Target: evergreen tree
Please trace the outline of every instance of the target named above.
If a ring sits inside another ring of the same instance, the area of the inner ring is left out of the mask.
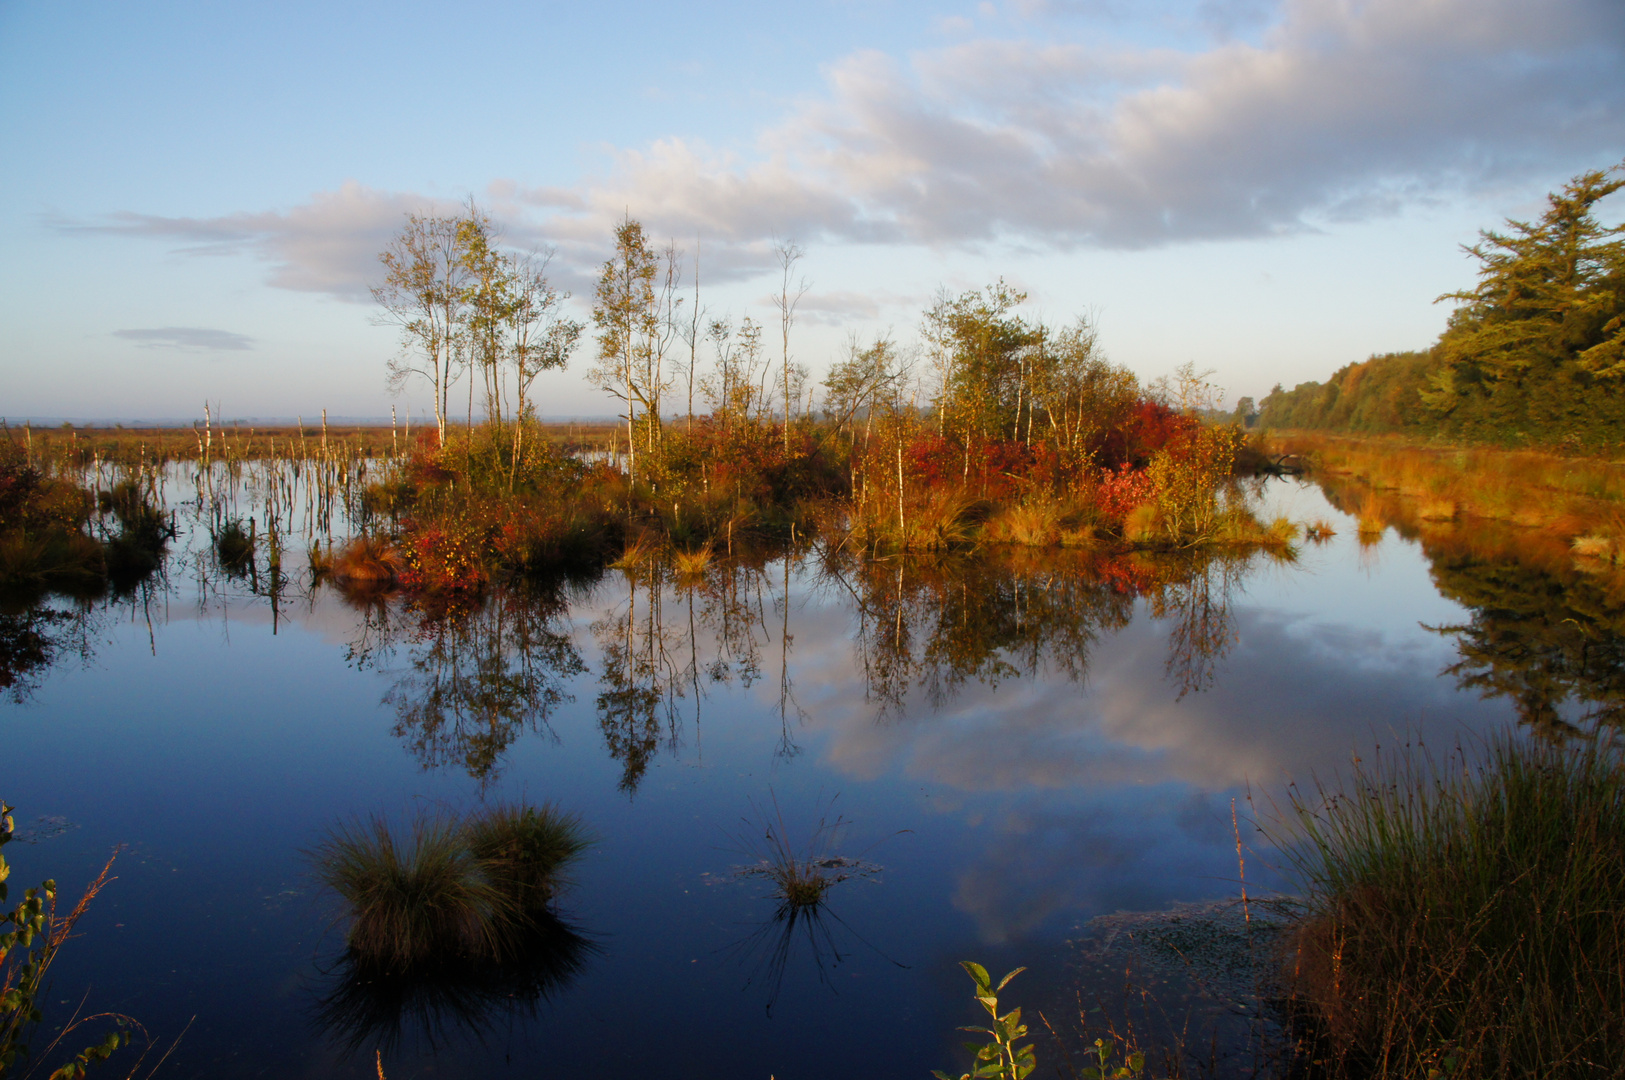
[[[1467,249],[1481,264],[1476,288],[1440,297],[1460,303],[1435,349],[1437,365],[1420,397],[1449,433],[1505,441],[1595,441],[1600,435],[1612,442],[1625,432],[1625,245],[1625,226],[1603,226],[1592,212],[1596,202],[1625,186],[1625,166],[1583,173],[1548,198],[1548,210],[1535,222],[1508,220],[1506,232],[1483,231],[1480,242]]]

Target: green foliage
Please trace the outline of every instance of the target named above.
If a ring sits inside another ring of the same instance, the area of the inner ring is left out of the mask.
[[[1310,908],[1297,933],[1297,956],[1290,958],[1298,998],[1310,1008],[1331,1056],[1356,1076],[1423,1077],[1446,1056],[1455,1058],[1460,1074],[1483,1078],[1593,1076],[1601,1063],[1625,1061],[1625,765],[1618,745],[1604,741],[1573,748],[1498,737],[1479,764],[1460,751],[1438,764],[1420,748],[1382,754],[1373,764],[1357,763],[1348,784],[1292,798],[1302,836],[1293,852]]]
[[[493,884],[509,896],[522,912],[539,908],[551,900],[562,883],[561,870],[581,856],[593,844],[579,818],[549,805],[537,807],[520,804],[502,804],[490,808],[467,823],[465,834],[468,848]]]
[[[1337,370],[1326,383],[1304,382],[1288,392],[1277,385],[1259,406],[1258,425],[1267,428],[1310,430],[1337,430],[1364,433],[1423,433],[1431,429],[1433,421],[1421,403],[1420,395],[1438,364],[1431,352],[1384,353]]]
[[[1546,212],[1535,222],[1509,220],[1503,231],[1485,230],[1467,252],[1480,262],[1476,287],[1439,298],[1458,302],[1445,331],[1429,351],[1386,354],[1339,370],[1327,383],[1306,382],[1287,392],[1278,386],[1262,403],[1260,422],[1267,427],[1435,435],[1489,442],[1607,446],[1625,439],[1625,226],[1603,226],[1592,211],[1597,203],[1625,186],[1625,166],[1582,173],[1549,197]]]
[[[1084,1067],[1075,1074],[1082,1080],[1138,1080],[1145,1075],[1145,1054],[1137,1050],[1128,1052],[1119,1063],[1114,1064],[1116,1043],[1098,1037],[1093,1044],[1093,1049],[1088,1052],[1095,1063]]]
[[[52,879],[25,890],[21,903],[0,918],[0,978],[0,1076],[10,1075],[29,1055],[29,1036],[44,1017],[39,1006],[47,972],[77,919],[107,878],[106,869],[69,916],[59,918],[56,913],[57,885]],[[121,1021],[119,1028],[78,1054],[72,1061],[52,1072],[49,1080],[78,1080],[92,1064],[105,1060],[130,1039]],[[13,807],[0,803],[0,850],[14,838]],[[9,864],[0,853],[0,905],[8,900]]]
[[[1237,452],[1245,436],[1237,426],[1224,425],[1201,427],[1188,436],[1161,449],[1152,456],[1147,472],[1155,488],[1157,506],[1168,538],[1180,543],[1192,543],[1211,538],[1220,513],[1219,490],[1231,475]]]
[[[1625,429],[1625,393],[1619,381],[1625,374],[1625,226],[1603,227],[1592,212],[1596,203],[1625,185],[1625,167],[1581,174],[1548,198],[1548,208],[1537,222],[1508,221],[1506,232],[1484,231],[1469,252],[1480,261],[1479,282],[1474,289],[1447,295],[1459,304],[1436,348],[1438,363],[1420,397],[1446,433],[1509,441],[1539,440],[1580,444],[1618,440]]]
[[[1032,325],[1013,311],[1026,300],[1026,294],[1008,287],[1002,280],[980,291],[970,291],[954,299],[943,294],[926,314],[925,335],[936,356],[942,379],[938,408],[961,435],[985,440],[1006,433],[1015,438],[1024,409],[1023,397],[1030,393],[1028,375],[1036,350],[1046,335],[1042,327]]]
[[[1033,1044],[1017,1045],[1026,1036],[1029,1028],[1021,1022],[1021,1011],[1018,1007],[1000,1016],[997,994],[1026,968],[1020,967],[1008,973],[994,986],[985,968],[979,964],[966,961],[960,964],[976,984],[975,1000],[988,1012],[993,1024],[991,1028],[965,1027],[959,1030],[988,1035],[990,1040],[984,1044],[968,1042],[963,1045],[974,1055],[974,1068],[958,1080],[1024,1080],[1037,1067]],[[933,1070],[933,1076],[940,1080],[954,1080],[941,1070]]]

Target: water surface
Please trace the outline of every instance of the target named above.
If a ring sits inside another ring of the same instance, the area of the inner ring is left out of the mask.
[[[1439,747],[1513,725],[1549,733],[1602,720],[1625,684],[1608,590],[1575,568],[1530,566],[1452,535],[1391,529],[1374,544],[1314,486],[1277,482],[1263,497],[1296,519],[1328,518],[1339,535],[1284,559],[1113,560],[1071,551],[861,563],[812,546],[718,561],[699,579],[652,567],[491,596],[450,614],[308,585],[299,574],[225,574],[209,551],[207,526],[225,512],[264,516],[264,489],[219,478],[202,498],[176,473],[166,488],[183,528],[161,575],[127,598],[6,612],[12,685],[0,712],[7,748],[0,786],[35,842],[8,847],[16,883],[54,875],[72,891],[120,844],[117,874],[56,966],[52,1009],[114,1010],[138,1018],[162,1045],[186,1031],[163,1076],[373,1076],[379,1049],[390,1077],[520,1074],[902,1078],[962,1066],[955,1027],[977,1019],[958,960],[1027,967],[1010,997],[1067,1024],[1093,988],[1071,945],[1097,916],[1236,897],[1241,886],[1231,805],[1238,807],[1247,887],[1257,894],[1289,885],[1255,825],[1293,782],[1330,777],[1379,745],[1422,738]],[[522,798],[578,812],[598,837],[560,908],[588,945],[539,988],[447,988],[441,996],[334,1001],[344,982],[341,911],[314,884],[308,853],[336,823],[380,813],[395,819]],[[833,850],[880,868],[874,878],[838,884],[820,923],[784,924],[761,882],[737,873],[757,857],[766,816],[809,843],[822,821]],[[308,533],[344,529],[342,515],[298,522],[283,557],[290,568]]]

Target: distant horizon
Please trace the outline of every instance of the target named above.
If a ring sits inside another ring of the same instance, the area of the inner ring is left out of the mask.
[[[194,417],[161,417],[157,418],[48,416],[0,416],[0,424],[15,428],[28,423],[37,428],[56,427],[69,423],[76,429],[155,428],[187,428],[204,423],[204,417],[200,414]],[[314,417],[296,415],[284,417],[211,417],[214,428],[230,426],[319,426],[324,421],[319,411]],[[328,425],[388,427],[394,423],[404,427],[408,417],[403,413],[393,420],[387,415],[330,415],[325,418]],[[538,416],[537,420],[544,424],[581,423],[585,424],[624,423],[624,417],[612,414],[594,415],[560,415],[554,416]],[[436,427],[432,414],[420,413],[413,420],[412,427]],[[448,427],[467,427],[467,417],[447,417]],[[475,426],[485,421],[475,417]]]

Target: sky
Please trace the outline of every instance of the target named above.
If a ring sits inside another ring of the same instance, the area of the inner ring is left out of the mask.
[[[1029,294],[1025,310],[1054,324],[1089,317],[1108,356],[1149,381],[1191,362],[1234,398],[1316,378],[1377,352],[1427,347],[1450,312],[1436,296],[1472,285],[1476,263],[1461,250],[1483,228],[1540,214],[1544,195],[1578,173],[1625,160],[1625,4],[1612,0],[1015,0],[992,2],[806,0],[795,5],[630,2],[148,3],[0,0],[0,415],[9,421],[190,419],[209,401],[226,417],[423,415],[430,398],[421,386],[390,394],[385,367],[399,344],[370,301],[380,251],[409,212],[453,212],[470,196],[490,213],[515,251],[552,250],[551,273],[583,320],[616,223],[629,214],[699,265],[700,302],[714,316],[776,321],[774,242],[799,244],[807,287],[793,332],[792,354],[820,377],[852,336],[914,342],[930,299],[1004,279]],[[616,403],[585,380],[595,348],[586,339],[566,370],[538,381],[542,414],[556,418],[612,415]]]

